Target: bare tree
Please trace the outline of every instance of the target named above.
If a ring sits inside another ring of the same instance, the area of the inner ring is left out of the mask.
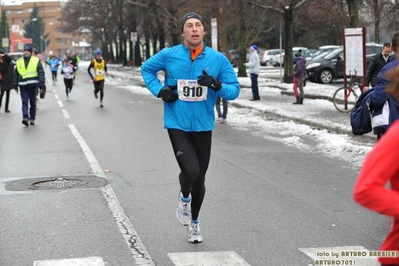
[[[283,17],[284,21],[284,48],[285,52],[284,59],[284,82],[288,83],[292,83],[293,67],[292,55],[293,39],[293,26],[295,11],[297,9],[309,0],[279,0],[273,2],[275,3],[268,5],[263,5],[259,3],[262,1],[254,2],[250,2],[251,4],[261,8],[270,10],[279,14]]]

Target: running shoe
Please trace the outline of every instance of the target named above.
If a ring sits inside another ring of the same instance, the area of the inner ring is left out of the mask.
[[[100,108],[103,108],[103,104],[104,103],[100,102]]]
[[[98,98],[98,96],[96,92],[94,92],[94,96],[97,100]]]
[[[69,96],[66,96],[66,100],[68,101],[69,100]]]
[[[225,120],[221,117],[219,117],[216,121],[216,123],[220,124],[224,122],[222,121]]]
[[[34,120],[30,120],[30,125],[35,125],[35,121]]]
[[[189,234],[188,237],[188,241],[192,243],[201,243],[203,240],[199,225],[199,221],[197,220],[193,221],[191,221],[188,227]]]
[[[176,211],[176,215],[178,220],[182,225],[187,226],[190,224],[191,218],[191,195],[189,195],[189,198],[184,198],[181,192],[181,190],[178,195],[178,206]]]
[[[26,127],[27,126],[29,125],[28,120],[29,119],[23,119],[22,121],[22,125],[23,123]]]

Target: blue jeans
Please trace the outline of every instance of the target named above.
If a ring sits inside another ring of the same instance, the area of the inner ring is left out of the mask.
[[[258,74],[252,73],[250,75],[251,81],[251,85],[253,97],[253,100],[260,100],[258,85]]]
[[[37,84],[33,84],[31,85],[26,86],[22,86],[20,87],[20,91],[22,102],[22,107],[23,119],[31,120],[35,120],[36,114],[36,98]],[[30,104],[30,108],[29,108],[29,104]],[[28,109],[29,110],[29,114],[28,111]]]
[[[218,114],[218,118],[222,118],[226,119],[227,118],[228,106],[227,100],[224,99],[219,97],[220,96],[217,96],[216,105],[216,109]],[[223,114],[221,111],[220,104],[220,100],[222,100],[223,106]]]

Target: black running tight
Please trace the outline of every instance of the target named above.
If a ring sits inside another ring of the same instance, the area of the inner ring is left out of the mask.
[[[64,78],[65,89],[66,91],[66,96],[68,96],[68,91],[69,93],[72,89],[73,85],[73,79],[68,79]]]
[[[52,75],[52,80],[54,83],[57,79],[57,71],[51,71]]]
[[[192,219],[197,221],[206,190],[205,185],[205,175],[208,168],[211,154],[212,131],[200,132],[185,132],[181,130],[173,129],[168,129],[169,137],[171,141],[173,150],[181,171],[179,175],[179,180],[183,196],[188,197],[191,192],[192,200],[191,205]]]
[[[96,95],[99,91],[100,93],[100,98],[101,102],[102,102],[104,95],[104,86],[105,80],[98,80],[100,81],[96,81],[92,82],[94,83],[94,92]]]

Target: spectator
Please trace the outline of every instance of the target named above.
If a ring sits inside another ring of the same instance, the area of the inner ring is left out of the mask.
[[[299,90],[299,95],[296,99],[296,102],[292,103],[294,104],[303,104],[304,94],[304,86],[306,65],[306,61],[304,57],[302,55],[302,50],[300,50],[295,54],[296,58],[296,62],[294,68],[294,74],[296,81],[296,85]]]
[[[387,63],[381,70],[377,76],[376,85],[374,86],[374,90],[371,94],[370,109],[373,109],[372,120],[373,132],[377,137],[378,141],[383,135],[389,127],[395,120],[399,119],[399,106],[397,101],[393,97],[386,93],[385,88],[392,81],[389,77],[385,76],[386,72],[390,70],[394,69],[398,67],[398,62],[396,56],[399,52],[399,30],[393,34],[391,45],[391,49],[395,54],[390,56]],[[386,110],[389,109],[389,112]]]
[[[0,108],[1,110],[2,100],[5,93],[5,113],[10,113],[9,106],[10,94],[10,90],[14,88],[13,84],[14,80],[14,66],[12,63],[12,58],[8,55],[6,54],[2,51],[0,51],[0,70],[2,77],[0,81],[1,90],[0,97]]]
[[[260,69],[260,61],[258,53],[258,48],[256,45],[252,45],[249,49],[250,54],[249,57],[248,62],[244,64],[247,67],[250,74],[251,82],[251,86],[253,97],[249,100],[253,101],[257,101],[260,100],[258,84],[258,76]]]
[[[381,69],[388,63],[388,59],[391,52],[391,46],[389,42],[385,42],[383,45],[381,53],[377,53],[371,60],[367,70],[363,90],[367,90],[371,83],[371,87],[375,87],[376,83],[377,76]]]
[[[22,123],[26,126],[31,125],[35,125],[36,111],[36,96],[37,88],[43,88],[45,81],[45,73],[43,67],[38,58],[32,55],[34,49],[29,45],[24,46],[24,56],[18,59],[16,63],[14,79],[14,88],[18,91],[18,85],[21,91],[22,107],[23,118]]]

